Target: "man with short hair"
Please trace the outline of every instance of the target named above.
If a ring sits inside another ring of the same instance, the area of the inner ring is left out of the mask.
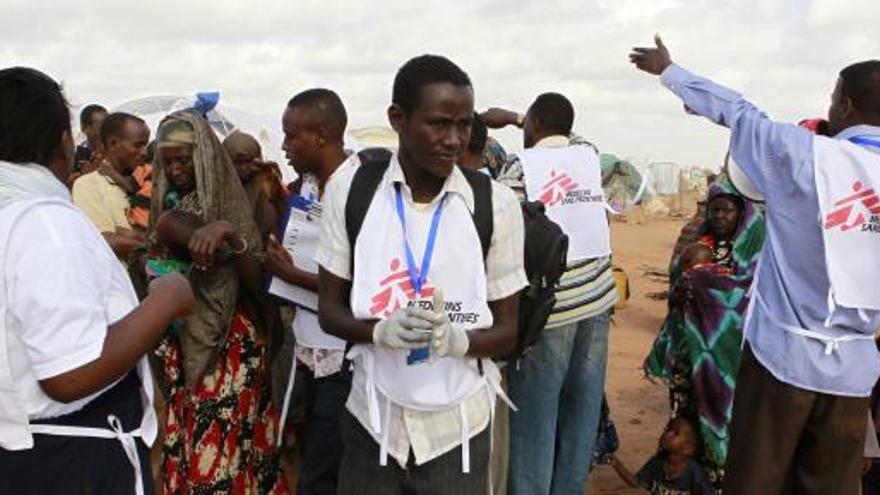
[[[184,315],[195,303],[188,280],[178,274],[154,280],[148,295],[140,305],[124,270],[88,219],[73,205],[65,184],[70,173],[73,148],[68,107],[58,83],[44,74],[28,68],[0,69],[0,478],[8,489],[22,495],[118,493],[152,494],[148,448],[156,438],[157,426],[152,407],[153,384],[145,355],[154,349],[173,319]]]
[[[128,190],[120,184],[132,180],[130,176],[134,169],[144,163],[150,138],[150,130],[142,119],[130,114],[118,112],[109,115],[103,122],[100,136],[107,163],[97,169],[82,176],[73,184],[72,195],[74,202],[95,225],[121,259],[126,259],[131,250],[142,244],[142,239],[132,233],[129,221],[129,211],[131,207]]]
[[[336,176],[348,168],[359,165],[358,156],[345,151],[343,142],[347,121],[347,114],[342,101],[336,93],[328,89],[316,88],[300,92],[289,101],[282,120],[285,139],[283,145],[289,163],[299,175],[295,192],[288,202],[289,211],[286,232],[291,234],[283,246],[273,236],[266,250],[265,264],[267,271],[287,283],[304,290],[308,295],[292,301],[297,307],[292,327],[296,344],[282,419],[286,418],[297,361],[306,366],[305,393],[308,434],[303,464],[299,473],[297,493],[303,495],[335,495],[343,447],[339,427],[351,384],[351,373],[344,367],[346,342],[327,333],[320,326],[317,313],[318,267],[314,261],[322,219],[323,192]]]
[[[880,294],[876,280],[880,277],[880,200],[876,192],[880,186],[880,60],[852,64],[840,72],[828,112],[828,136],[816,135],[797,125],[776,123],[738,93],[676,66],[658,36],[653,47],[634,48],[629,60],[642,70],[661,77],[661,82],[683,101],[688,110],[730,128],[730,156],[763,195],[766,203],[767,237],[744,327],[745,347],[737,379],[724,488],[725,494],[781,493],[785,490],[807,494],[858,493],[868,399],[880,373],[880,358],[872,335],[880,325]]]
[[[490,420],[500,386],[498,369],[490,358],[507,354],[515,346],[519,292],[526,284],[523,263],[523,219],[514,193],[483,175],[455,165],[469,140],[474,98],[470,79],[459,67],[444,57],[425,55],[404,63],[395,78],[388,118],[399,137],[399,151],[388,159],[373,160],[338,173],[325,192],[321,243],[317,258],[319,264],[320,324],[324,330],[352,343],[353,380],[342,428],[344,450],[339,483],[339,494],[451,493],[473,495],[486,493],[490,443]]]
[[[617,298],[610,258],[610,235],[601,185],[601,170],[596,147],[573,135],[574,109],[567,97],[557,93],[544,93],[537,97],[524,117],[502,109],[491,109],[481,116],[491,128],[516,125],[522,128],[525,151],[511,158],[499,174],[499,181],[509,185],[525,199],[543,202],[549,218],[558,224],[569,238],[567,265],[555,293],[557,300],[543,332],[533,347],[508,372],[509,392],[519,411],[511,416],[508,488],[511,495],[584,493],[588,479],[588,471],[596,439],[604,388],[610,313]]]
[[[77,146],[74,161],[71,183],[79,177],[96,169],[102,163],[104,156],[100,135],[102,124],[109,112],[103,106],[96,104],[88,104],[81,110],[79,119],[81,133],[86,136],[86,141]]]

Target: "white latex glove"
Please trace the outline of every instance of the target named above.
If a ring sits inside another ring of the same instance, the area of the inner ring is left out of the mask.
[[[431,358],[448,357],[464,357],[468,351],[470,342],[467,333],[464,329],[452,325],[444,308],[445,304],[441,288],[436,288],[433,294],[434,325],[431,340]]]
[[[373,343],[378,346],[390,349],[400,349],[407,350],[428,347],[431,338],[434,316],[433,312],[421,309],[404,307],[399,309],[387,319],[381,320],[375,324],[373,331]]]

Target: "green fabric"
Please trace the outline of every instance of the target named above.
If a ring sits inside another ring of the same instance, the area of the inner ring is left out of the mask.
[[[742,328],[748,303],[747,295],[753,279],[765,237],[765,225],[762,213],[754,203],[745,202],[737,231],[733,238],[732,254],[726,267],[715,264],[681,273],[678,254],[672,262],[670,293],[678,284],[686,282],[692,287],[691,298],[677,304],[670,302],[669,313],[645,362],[645,371],[650,376],[664,379],[670,384],[674,414],[689,417],[699,424],[706,456],[716,466],[723,467],[727,454],[728,428],[732,413],[732,405],[742,346]],[[736,195],[728,183],[718,181],[710,188],[708,204],[715,196]],[[707,224],[702,224],[700,241],[711,245],[714,241]]]

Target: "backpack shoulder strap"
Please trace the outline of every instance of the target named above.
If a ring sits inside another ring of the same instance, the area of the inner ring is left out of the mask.
[[[346,200],[345,211],[345,222],[347,235],[352,254],[352,266],[354,247],[365,217],[380,182],[390,163],[390,154],[386,157],[380,157],[367,156],[359,153],[362,162],[354,174],[349,192]]]
[[[472,218],[480,240],[484,261],[488,253],[491,243],[494,228],[491,178],[485,174],[462,167],[459,167],[471,187],[474,197],[474,209]]]

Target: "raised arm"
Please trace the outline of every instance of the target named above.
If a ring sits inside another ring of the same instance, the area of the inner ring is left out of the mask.
[[[661,76],[662,83],[682,100],[687,111],[703,116],[716,123],[731,128],[730,149],[732,157],[755,184],[766,196],[776,182],[798,174],[811,163],[812,149],[812,134],[796,125],[776,122],[748,101],[739,93],[689,72],[673,63],[669,51],[659,36],[655,36],[655,47],[634,47],[629,56],[631,62],[640,69],[650,74]]]

